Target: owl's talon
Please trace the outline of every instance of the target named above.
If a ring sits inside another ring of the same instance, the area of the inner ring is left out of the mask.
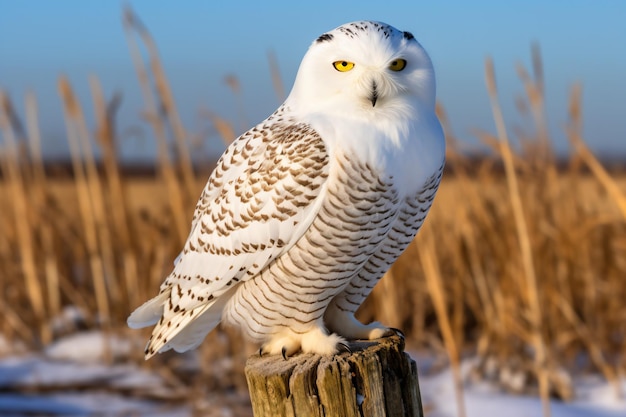
[[[288,360],[287,353],[287,349],[288,348],[284,347],[281,349],[281,353],[284,360]]]
[[[353,353],[348,344],[343,342],[339,342],[337,345],[337,348],[338,352],[346,352],[351,354]]]
[[[259,357],[262,357],[264,352],[263,351],[263,347],[260,347],[259,352]]]
[[[391,327],[389,327],[389,330],[393,331],[396,334],[394,335],[401,337],[399,338],[405,339],[405,335],[403,331],[399,329]],[[390,335],[391,337],[391,334]]]

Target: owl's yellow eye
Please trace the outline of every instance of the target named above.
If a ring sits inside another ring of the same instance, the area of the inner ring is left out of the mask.
[[[333,64],[334,68],[338,71],[342,72],[346,72],[352,70],[354,67],[354,63],[346,61],[335,61]]]
[[[390,63],[389,68],[390,70],[395,71],[401,71],[406,67],[407,61],[403,59],[395,59]]]

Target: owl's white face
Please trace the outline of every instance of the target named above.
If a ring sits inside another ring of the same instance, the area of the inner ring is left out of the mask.
[[[409,32],[403,32],[383,23],[364,21],[346,24],[322,35],[312,44],[302,61],[288,103],[293,105],[297,111],[305,114],[320,113],[356,118],[409,116],[418,109],[435,109],[435,82],[432,64],[426,52]]]

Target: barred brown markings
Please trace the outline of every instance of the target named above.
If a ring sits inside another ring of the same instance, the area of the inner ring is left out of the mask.
[[[312,223],[311,228],[315,228],[327,241],[330,236],[328,235],[335,226],[336,225],[331,224],[327,219],[328,216],[325,216],[325,214],[329,214],[326,207],[322,207],[321,211],[318,215],[316,221]],[[322,229],[318,223],[321,223],[327,227]],[[352,231],[356,231],[360,230],[360,228],[350,230]],[[332,218],[332,216],[329,217]]]
[[[341,307],[343,306],[337,305],[335,306],[340,310],[344,312],[351,312],[351,310]]]
[[[401,235],[406,238],[409,239],[406,243],[410,243],[410,239],[411,240],[414,238],[415,234],[416,231],[412,228],[410,229],[405,230],[407,231],[401,230],[393,229],[393,232],[397,234]]]
[[[310,266],[311,270],[323,276],[327,271],[326,267],[333,266],[336,262],[340,262],[342,260],[349,263],[349,257],[344,257],[336,256],[330,257],[326,258],[323,258],[318,260],[317,262]],[[332,281],[336,279],[341,279],[341,277],[332,277],[328,279],[316,277],[318,279]],[[324,259],[329,259],[325,263],[323,259]],[[353,262],[352,265],[356,265]]]
[[[265,307],[259,310],[253,305],[252,301],[247,298],[247,295],[251,296],[254,301],[256,302],[256,306],[260,307],[264,304],[261,303],[253,292],[249,291],[249,292],[240,292],[241,300],[243,301],[256,313],[265,319],[271,322],[273,318],[265,314],[264,313],[272,310],[265,306]],[[266,327],[260,323],[259,323],[262,327]],[[246,311],[250,311],[248,308]]]
[[[285,263],[283,260],[283,257],[279,257],[272,265],[279,269],[283,276],[297,276]],[[296,265],[293,265],[301,271],[303,271],[304,270]],[[288,252],[285,256],[289,256]],[[260,275],[263,276],[263,274]],[[268,274],[269,276],[269,271]]]
[[[422,205],[428,203],[424,200],[422,200],[418,198],[417,200],[416,198],[416,202],[412,203],[413,202],[409,201],[407,203],[412,209],[419,210],[419,209]]]
[[[307,239],[307,240],[310,245],[315,249],[324,248],[326,242],[323,241],[321,242],[316,241],[314,236],[312,236]],[[300,241],[299,241],[295,244],[298,245],[299,245]]]
[[[327,278],[324,276],[315,276],[314,279],[315,281],[320,280],[320,281],[329,282],[342,281],[350,277],[354,272],[355,269],[353,265],[353,268],[341,268],[339,267],[335,268],[327,269],[323,271],[329,274],[334,273],[342,274],[337,277],[333,277]],[[323,289],[326,288],[338,288],[344,284],[343,282],[336,286],[328,285],[324,285],[323,287],[319,287],[313,284],[309,285],[308,287],[304,285],[302,286],[309,288]]]
[[[210,234],[213,232],[214,228],[209,227],[203,220],[201,223],[201,229],[202,233],[206,234]]]
[[[321,286],[317,286],[314,284],[310,284],[298,283],[298,287],[301,288],[320,290],[319,292],[307,293],[308,294],[320,294],[330,289],[335,289],[339,288],[345,284],[342,279],[331,278],[327,278],[323,276],[315,276],[306,279],[307,282],[312,280],[314,281],[323,281],[327,283],[331,283],[339,281],[339,284],[335,285],[331,285],[325,284]],[[316,299],[316,302],[321,302],[325,300],[334,296],[336,294],[332,294],[323,299]],[[348,274],[347,277],[348,277],[352,274]],[[326,271],[329,272],[334,272],[332,271]]]
[[[277,259],[274,263],[277,268],[282,272],[283,272],[283,276],[291,276],[296,277],[301,275],[301,272],[308,273],[308,268],[305,261],[300,257],[297,260],[292,257],[297,253],[294,251],[290,251],[282,257]],[[291,261],[291,266],[295,267],[299,271],[293,271],[285,261]],[[303,266],[301,262],[305,264]]]
[[[279,312],[268,307],[266,302],[265,304],[259,302],[257,298],[252,295],[255,299],[260,307],[267,311],[270,311],[277,314],[277,318],[271,319],[275,324],[275,320],[278,320],[280,322],[281,319],[286,319],[293,320],[301,324],[308,324],[320,318],[323,312],[306,320],[302,320],[294,315],[293,316],[286,313],[284,309]],[[311,311],[309,314],[322,310],[327,306],[323,305],[322,306]],[[292,307],[292,310],[295,310],[301,313],[307,314],[307,312],[298,310]],[[259,290],[264,296],[263,290],[257,286]],[[263,317],[270,318],[264,315],[259,312]],[[267,297],[265,301],[270,301]]]
[[[347,302],[350,304],[354,305],[356,308],[360,307],[360,299],[361,295],[360,293],[358,294],[353,294],[359,296],[359,301],[357,302],[351,300],[350,297],[346,297],[345,300]],[[343,309],[341,310],[347,311],[347,309]],[[355,310],[356,312],[356,309]]]
[[[351,220],[358,217],[358,213],[349,213],[349,209],[338,204],[330,197],[327,201],[330,206],[336,210],[336,214],[339,219],[343,221],[351,222]],[[328,192],[332,198],[335,197],[330,189]]]
[[[276,209],[281,213],[287,215],[285,216],[288,216],[281,220],[285,220],[289,217],[291,217],[298,213],[296,211],[286,207],[277,206]]]
[[[360,292],[354,292],[353,290],[361,289],[363,287],[357,284],[352,284],[351,282],[351,285],[344,290],[344,293],[348,294],[350,296],[361,295]]]
[[[250,330],[253,330],[253,332],[262,335],[266,335],[270,333],[266,332],[262,332],[258,330],[254,330],[249,326],[247,318],[253,321],[259,326],[257,328],[261,329],[265,329],[266,325],[263,324],[256,319],[254,315],[248,315],[244,316],[239,310],[240,304],[235,302],[233,305],[235,313],[243,320],[238,321],[239,323],[243,323],[247,325]],[[245,302],[249,307],[254,309],[248,300],[242,295],[240,298],[241,301]],[[255,311],[257,313],[267,319],[270,319]],[[249,311],[249,309],[245,309],[245,311]],[[245,307],[242,304],[241,307]]]
[[[250,294],[255,300],[259,306],[262,306],[265,311],[269,311],[275,313],[277,313],[278,319],[285,318],[290,319],[302,324],[308,324],[313,320],[305,321],[293,316],[286,314],[284,310],[280,311],[270,308],[268,304],[271,304],[270,299],[267,296],[265,292],[261,286],[257,286],[257,287],[265,299],[266,301],[270,302],[270,303],[261,303],[254,293],[250,292]],[[270,318],[259,312],[260,314],[269,319]],[[315,320],[320,317],[316,317]]]
[[[392,256],[396,254],[397,253],[393,250],[390,251],[389,248],[386,248],[384,247],[380,249],[378,253],[389,255],[393,255]],[[384,258],[380,258],[383,259],[384,261]]]
[[[319,310],[321,308],[317,307],[310,310],[303,310],[298,307],[302,306],[319,304],[320,300],[316,300],[315,303],[297,298],[297,294],[291,291],[284,287],[280,284],[280,280],[274,280],[273,282],[278,284],[286,291],[282,292],[283,291],[278,292],[273,289],[263,278],[259,281],[256,281],[257,285],[256,286],[263,295],[267,301],[272,302],[272,299],[269,298],[265,292],[265,290],[270,291],[272,295],[276,295],[281,298],[285,301],[282,305],[287,304],[291,309],[304,314],[311,313]],[[295,298],[291,299],[285,297],[285,293],[296,296]],[[261,283],[265,284],[262,286],[257,284]],[[275,298],[275,302],[279,302]],[[322,306],[323,309],[326,306]]]
[[[338,231],[334,230],[336,226],[324,220],[324,214],[329,214],[326,212],[318,214],[318,219],[320,223],[330,226],[327,228],[320,228],[317,221],[312,224],[311,227],[316,229],[325,240],[331,241],[336,238],[340,238],[343,236],[338,235]],[[355,229],[360,231],[360,228]]]
[[[262,339],[273,333],[264,330],[267,328],[259,329],[257,330],[258,326],[254,326],[256,327],[252,329],[251,322],[246,320],[240,312],[236,306],[234,311],[235,315],[240,318],[237,322],[247,329],[247,334],[252,335],[256,335],[260,339]],[[258,324],[258,321],[254,317],[250,317],[250,319]]]
[[[230,230],[227,229],[223,227],[218,223],[216,226],[217,235],[220,236],[226,237],[230,235]]]

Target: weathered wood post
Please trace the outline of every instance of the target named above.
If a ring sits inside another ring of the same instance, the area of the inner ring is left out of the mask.
[[[351,353],[344,353],[329,357],[310,354],[300,354],[285,360],[279,355],[261,357],[256,355],[248,359],[245,371],[255,417],[385,417],[423,417],[416,364],[404,350],[404,340],[397,335],[375,341],[350,343]]]

